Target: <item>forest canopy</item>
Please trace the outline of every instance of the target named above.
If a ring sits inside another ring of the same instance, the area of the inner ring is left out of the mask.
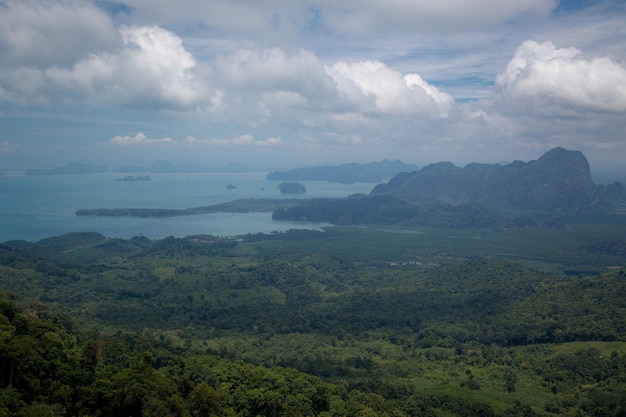
[[[74,233],[34,242],[12,241],[0,245],[0,280],[4,293],[0,302],[0,415],[76,416],[89,415],[347,416],[360,415],[398,416],[621,415],[625,412],[626,280],[620,249],[622,226],[592,227],[570,221],[567,230],[540,227],[502,232],[489,229],[425,229],[331,228],[321,232],[295,230],[284,233],[245,235],[236,239],[204,235],[154,240],[143,237],[112,239],[96,233]]]

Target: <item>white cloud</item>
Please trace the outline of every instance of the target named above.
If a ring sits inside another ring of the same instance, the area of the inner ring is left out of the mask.
[[[331,98],[334,93],[334,83],[327,75],[322,64],[314,53],[301,49],[296,50],[290,53],[280,48],[272,48],[261,50],[240,49],[230,54],[218,57],[215,63],[216,75],[221,83],[227,83],[235,94],[249,95],[279,92],[284,93],[292,93],[301,97],[302,101],[310,105],[318,105]]]
[[[186,146],[193,148],[210,147],[228,147],[232,146],[237,147],[259,147],[278,146],[284,143],[281,137],[270,137],[263,140],[257,140],[252,135],[246,134],[239,136],[225,139],[221,138],[197,139],[191,136],[186,137],[181,143]]]
[[[440,116],[447,117],[454,104],[454,98],[450,95],[441,91],[434,86],[424,81],[418,74],[412,73],[404,76],[407,86],[412,90],[424,95],[430,99],[436,108]]]
[[[100,150],[148,157],[221,158],[233,154],[236,158],[288,160],[293,153],[306,163],[316,158],[339,160],[348,156],[364,160],[385,157],[429,162],[455,151],[460,158],[479,160],[514,149],[530,149],[533,157],[551,145],[583,149],[612,147],[612,157],[624,149],[626,98],[624,5],[605,2],[579,8],[557,7],[557,0],[331,0],[159,0],[124,0],[123,12],[95,0],[0,0],[0,116],[22,118],[24,131],[31,132],[29,124],[61,119],[73,128],[39,129],[43,149],[67,136],[87,149],[96,141],[111,138]],[[75,120],[90,124],[88,136],[76,130]],[[118,132],[149,132],[154,139],[143,134],[111,137]]]
[[[452,143],[446,147],[451,151],[463,152],[468,159],[475,160],[507,161],[513,159],[528,159],[556,146],[580,150],[587,154],[597,156],[609,143],[614,153],[604,155],[607,160],[619,159],[626,151],[624,136],[626,129],[626,71],[621,65],[607,58],[586,58],[578,48],[557,48],[550,42],[525,41],[519,46],[511,59],[496,78],[497,94],[491,99],[462,104],[447,132]],[[498,155],[504,155],[510,152],[514,157],[496,159]]]
[[[0,154],[12,154],[16,152],[22,148],[22,145],[8,141],[4,141],[0,142]]]
[[[56,66],[39,68],[30,66],[0,69],[0,100],[18,106],[45,106],[52,102],[59,105],[75,105],[99,108],[119,105],[144,110],[178,109],[193,108],[204,98],[205,87],[199,77],[194,73],[195,61],[182,45],[180,38],[170,32],[157,27],[144,27],[136,28],[122,27],[119,33],[125,47],[118,53],[94,53],[69,67]],[[210,105],[212,95],[205,100]]]
[[[220,86],[219,114],[222,119],[226,118],[247,129],[252,128],[279,126],[303,127],[312,128],[332,125],[357,118],[369,118],[382,116],[409,116],[428,119],[447,116],[454,107],[454,98],[426,82],[417,74],[403,74],[379,62],[341,62],[324,66],[313,52],[302,49],[287,51],[281,48],[256,50],[242,49],[217,57],[210,72],[211,83]],[[216,117],[212,111],[206,111],[207,117]]]
[[[173,147],[194,149],[216,147],[257,147],[278,146],[283,143],[282,137],[269,137],[263,140],[255,139],[252,135],[246,134],[230,138],[218,138],[198,139],[192,136],[188,136],[181,140],[175,140],[169,137],[161,138],[160,139],[150,138],[145,134],[140,132],[133,136],[123,136],[119,135],[111,138],[106,143],[113,146],[132,147],[157,147],[168,146],[170,150]]]
[[[92,54],[89,58],[80,61],[71,69],[56,67],[45,70],[46,77],[53,86],[59,89],[95,97],[106,102],[126,104],[140,109],[160,108],[172,108],[176,109],[192,107],[200,100],[204,87],[193,72],[196,62],[189,52],[183,47],[181,39],[173,33],[159,27],[120,27],[120,34],[124,47],[118,54]]]
[[[447,115],[454,103],[454,99],[449,95],[440,91],[435,87],[426,83],[418,74],[410,74],[404,75],[377,61],[366,61],[350,63],[340,62],[326,68],[327,72],[335,80],[341,98],[358,110],[368,113],[397,114],[411,114],[422,117],[443,116]]]
[[[153,139],[148,137],[142,133],[138,133],[134,136],[116,136],[110,139],[108,142],[110,145],[119,146],[155,146],[172,145],[177,143],[175,141],[168,137],[160,139]]]
[[[301,48],[288,51],[278,47],[266,49],[240,49],[199,65],[176,34],[157,26],[121,26],[119,30],[120,49],[116,51],[95,52],[69,66],[18,68],[0,71],[0,100],[23,106],[49,104],[50,98],[54,97],[53,105],[85,106],[99,109],[117,107],[148,111],[169,109],[190,112],[208,120],[230,121],[242,126],[255,127],[275,123],[320,125],[326,123],[322,118],[335,119],[335,114],[363,112],[367,115],[412,115],[420,117],[446,117],[455,104],[452,97],[426,82],[417,73],[403,74],[377,61],[339,62],[326,67],[314,53]]]
[[[496,83],[500,89],[501,99],[511,103],[518,111],[524,109],[541,114],[584,111],[617,112],[626,111],[626,67],[606,58],[583,59],[581,51],[575,48],[557,48],[550,42],[540,43],[530,40],[523,43],[517,50],[513,58],[502,73],[497,76]]]

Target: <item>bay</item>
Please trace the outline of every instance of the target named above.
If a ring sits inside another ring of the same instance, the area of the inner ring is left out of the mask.
[[[81,208],[159,208],[182,209],[217,204],[243,198],[272,198],[276,199],[326,197],[330,198],[343,197],[356,193],[369,193],[374,185],[361,183],[343,184],[320,181],[298,181],[306,186],[307,192],[299,196],[281,194],[277,186],[281,181],[268,181],[264,172],[254,173],[196,173],[150,174],[151,181],[124,182],[115,180],[124,176],[116,173],[73,175],[28,176],[17,174],[0,175],[0,242],[11,240],[37,241],[44,238],[72,232],[98,232],[108,237],[128,238],[140,235],[155,239],[171,236],[180,237],[198,234],[209,234],[219,236],[235,236],[250,233],[265,233],[285,231],[291,229],[319,229],[329,224],[272,220],[271,213],[216,213],[165,218],[109,217],[90,217],[76,216],[75,211]],[[227,185],[234,185],[235,189],[227,189]]]

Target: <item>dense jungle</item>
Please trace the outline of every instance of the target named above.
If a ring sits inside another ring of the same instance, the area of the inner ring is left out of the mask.
[[[140,236],[128,240],[108,238],[96,233],[74,233],[33,242],[10,241],[0,245],[0,416],[545,416],[626,416],[626,277],[623,266],[626,258],[626,224],[618,217],[564,215],[559,228],[544,225],[506,230],[396,227],[388,225],[336,226],[320,231],[292,230],[286,233],[252,234],[230,238],[203,235],[155,240]]]

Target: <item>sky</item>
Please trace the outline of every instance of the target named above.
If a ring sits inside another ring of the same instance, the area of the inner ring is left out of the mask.
[[[626,1],[620,0],[267,0],[0,0],[0,169],[51,168],[77,162],[110,166],[148,165],[161,160],[217,167],[232,163],[267,170],[390,159],[422,165],[445,160],[461,166],[471,162],[498,163],[534,160],[555,146],[583,152],[593,168],[621,167],[626,159]]]

